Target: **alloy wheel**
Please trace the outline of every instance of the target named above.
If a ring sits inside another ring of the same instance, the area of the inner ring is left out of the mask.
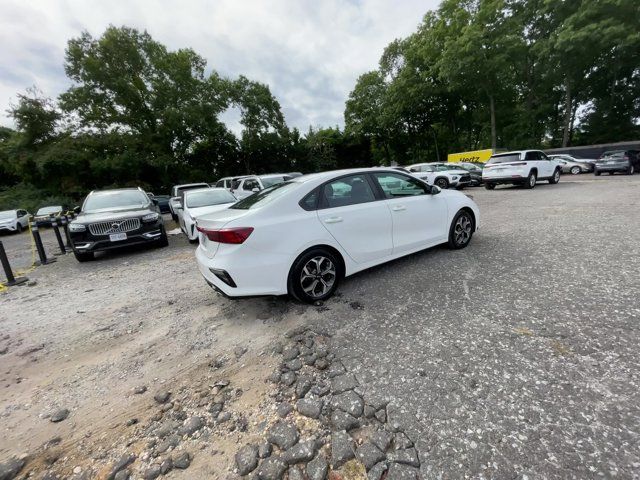
[[[300,284],[303,291],[312,298],[319,298],[326,294],[333,286],[336,280],[336,268],[333,262],[328,258],[324,256],[317,256],[310,259],[303,267],[300,278]]]
[[[571,168],[571,173],[575,175],[580,173],[580,167],[576,166],[575,166]]]
[[[465,245],[470,240],[472,232],[472,222],[468,214],[464,213],[459,216],[454,226],[454,240],[457,246]]]
[[[439,179],[435,182],[437,186],[442,189],[446,189],[448,186],[448,182],[444,179]]]

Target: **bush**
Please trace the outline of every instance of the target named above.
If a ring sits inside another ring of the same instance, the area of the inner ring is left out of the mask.
[[[48,191],[39,189],[29,184],[21,183],[16,185],[0,190],[0,210],[25,209],[31,213],[35,213],[39,208],[49,205],[61,205],[66,208],[71,208],[79,204],[79,200],[68,196],[60,195],[53,195]]]

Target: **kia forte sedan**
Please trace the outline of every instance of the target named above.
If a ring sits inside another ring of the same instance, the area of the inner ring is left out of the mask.
[[[312,302],[323,300],[331,296],[343,278],[376,265],[443,243],[455,249],[466,248],[479,225],[479,209],[472,199],[457,191],[446,191],[400,171],[371,168],[320,173],[295,178],[263,190],[241,200],[222,211],[202,216],[197,219],[200,242],[196,255],[198,266],[206,281],[217,290],[230,297],[289,294],[301,301]]]

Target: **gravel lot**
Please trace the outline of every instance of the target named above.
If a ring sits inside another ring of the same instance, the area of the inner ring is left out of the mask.
[[[70,255],[28,274],[37,285],[10,289],[0,300],[0,412],[3,434],[0,444],[0,462],[13,455],[29,455],[23,474],[56,471],[64,478],[109,478],[99,469],[122,453],[133,427],[126,422],[135,417],[143,428],[158,413],[152,395],[161,389],[185,393],[177,403],[187,404],[223,378],[242,391],[228,402],[236,426],[246,414],[250,426],[223,432],[213,421],[210,436],[184,447],[194,454],[190,469],[169,471],[167,478],[234,478],[233,454],[246,440],[260,436],[283,393],[265,381],[277,364],[270,347],[293,327],[306,324],[331,333],[332,355],[357,377],[362,397],[387,397],[388,423],[403,429],[416,445],[422,478],[638,478],[640,470],[639,319],[640,265],[640,176],[584,177],[563,177],[559,185],[539,184],[533,191],[507,187],[468,190],[482,209],[482,228],[467,249],[455,252],[439,247],[369,270],[345,281],[336,297],[320,306],[302,306],[282,297],[231,301],[215,295],[200,278],[193,261],[193,248],[183,237],[171,237],[169,248],[109,254],[94,262],[79,264]],[[2,236],[12,261],[28,256],[28,236]],[[45,445],[57,437],[58,458],[48,463]],[[51,423],[51,413],[62,407],[71,410],[67,420]],[[132,391],[143,384],[149,392],[138,396]],[[143,459],[146,445],[135,451]],[[212,368],[213,359],[225,360]]]

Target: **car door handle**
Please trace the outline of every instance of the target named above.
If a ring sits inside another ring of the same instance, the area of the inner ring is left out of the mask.
[[[392,207],[392,211],[402,211],[406,210],[406,206],[402,205],[397,205]]]
[[[343,218],[341,217],[331,217],[324,220],[324,222],[328,224],[338,223],[343,221]]]

